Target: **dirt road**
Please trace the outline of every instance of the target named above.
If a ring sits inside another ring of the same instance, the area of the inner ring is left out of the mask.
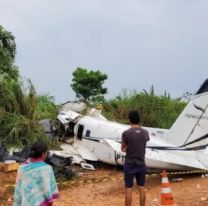
[[[84,172],[80,174],[80,177],[74,180],[66,182],[60,182],[59,186],[61,198],[55,202],[54,206],[120,206],[124,205],[124,195],[123,172],[110,169],[100,169],[90,172]],[[169,175],[169,180],[176,177],[182,177],[184,181],[180,182],[175,182],[171,183],[171,187],[174,198],[176,202],[179,206],[208,206],[208,177],[202,178],[201,174],[199,175],[179,175],[175,176]],[[16,173],[0,173],[0,206],[8,206],[12,205],[12,196],[14,187],[12,186],[15,181],[15,177]],[[147,206],[155,206],[159,204],[160,199],[161,179],[159,175],[148,175],[146,183],[147,197]],[[133,189],[133,202],[132,206],[138,206],[138,192],[136,184]]]

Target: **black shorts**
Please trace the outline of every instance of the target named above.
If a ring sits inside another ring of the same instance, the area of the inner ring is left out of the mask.
[[[144,186],[145,184],[146,167],[145,165],[129,164],[124,164],[124,176],[125,184],[126,188],[131,188],[133,185],[134,176],[136,179],[137,185],[140,186]]]

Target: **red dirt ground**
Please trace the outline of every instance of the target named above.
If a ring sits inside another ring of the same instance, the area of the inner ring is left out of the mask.
[[[54,204],[54,206],[120,206],[124,205],[124,193],[123,174],[122,170],[120,171],[116,171],[111,168],[99,169],[90,172],[89,171],[81,173],[79,178],[66,182],[62,182],[58,185],[60,190],[61,198],[57,200]],[[171,187],[174,198],[176,203],[180,206],[208,206],[208,177],[204,176],[197,174],[199,175],[169,175],[169,180],[175,177],[182,177],[184,181],[180,182],[171,182]],[[6,173],[0,172],[0,206],[11,206],[15,180],[16,172]],[[146,206],[158,206],[160,199],[161,179],[160,175],[148,175],[146,182],[146,193],[147,197]],[[138,192],[136,184],[133,189],[133,201],[132,206],[139,206]]]

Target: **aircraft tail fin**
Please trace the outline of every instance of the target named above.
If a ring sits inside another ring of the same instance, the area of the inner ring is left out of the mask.
[[[200,149],[204,149],[208,144],[208,78],[202,85],[180,115],[179,116],[173,125],[167,133],[167,140],[177,146],[192,148],[194,150]]]

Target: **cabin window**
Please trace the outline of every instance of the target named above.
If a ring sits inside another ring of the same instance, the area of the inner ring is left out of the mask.
[[[79,125],[78,127],[77,138],[81,140],[82,138],[84,127],[83,125]]]
[[[86,137],[90,137],[90,130],[86,130]]]

